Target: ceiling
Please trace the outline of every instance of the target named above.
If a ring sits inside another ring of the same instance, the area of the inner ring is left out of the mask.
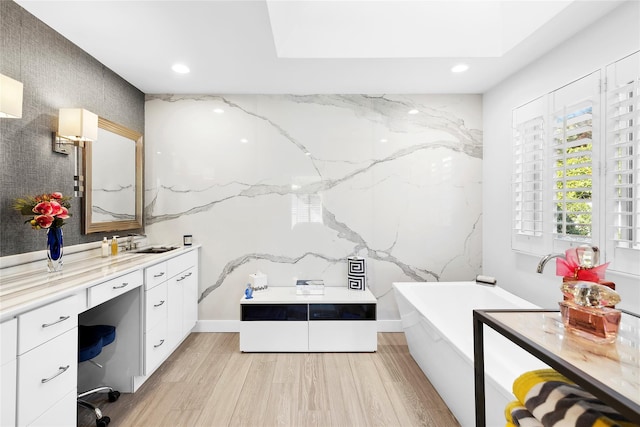
[[[75,1],[49,0],[14,0],[20,5],[145,93],[204,94],[267,93],[482,93],[617,7],[622,1],[607,0],[501,1],[471,0],[204,0],[194,1],[146,0]],[[170,70],[173,63],[182,63],[190,67],[191,73],[181,75]],[[453,74],[450,68],[461,61],[470,66],[466,73]]]

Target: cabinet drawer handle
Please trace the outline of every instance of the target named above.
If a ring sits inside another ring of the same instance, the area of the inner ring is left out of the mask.
[[[186,277],[187,276],[183,276],[181,277],[176,279],[177,282],[184,280]]]
[[[159,307],[162,306],[165,302],[165,300],[161,300],[160,303],[152,305],[155,307]]]
[[[154,345],[154,348],[157,348],[161,346],[166,341],[163,339],[159,341],[161,342],[160,343],[156,345]]]
[[[155,278],[162,277],[165,273],[166,272],[161,272],[159,273],[154,275],[153,277]]]
[[[124,282],[122,285],[118,286],[114,286],[111,288],[115,290],[117,289],[121,289],[127,286],[128,286],[128,282]]]
[[[192,275],[192,272],[190,272],[186,274],[185,277],[188,277]]]
[[[65,372],[69,369],[70,365],[66,365],[68,366],[62,367],[62,366],[58,368],[59,370],[57,373],[50,377],[41,380],[41,383],[46,383],[52,380],[58,376]]]
[[[44,328],[52,326],[56,324],[64,321],[70,318],[70,316],[59,316],[61,317],[57,320],[51,323],[46,324],[42,324],[42,328]]]

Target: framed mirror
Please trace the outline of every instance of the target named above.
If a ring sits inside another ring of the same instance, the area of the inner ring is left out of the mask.
[[[141,134],[99,116],[98,123],[98,136],[96,141],[86,143],[84,153],[85,186],[84,207],[84,226],[85,234],[100,232],[142,229],[142,211],[143,203],[142,172],[143,138]]]

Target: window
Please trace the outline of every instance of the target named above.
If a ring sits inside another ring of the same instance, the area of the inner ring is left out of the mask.
[[[553,135],[551,143],[552,147],[554,201],[555,205],[554,230],[555,238],[586,243],[590,242],[592,237],[593,153],[592,131],[593,121],[593,112],[591,103],[587,101],[579,104],[566,107],[553,115]]]
[[[600,246],[610,269],[640,276],[640,51],[636,53],[607,66],[603,73],[597,71],[514,110],[513,117],[513,249],[539,255],[551,252],[563,252],[569,247],[584,244]]]

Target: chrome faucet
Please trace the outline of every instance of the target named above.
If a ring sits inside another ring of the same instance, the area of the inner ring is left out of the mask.
[[[125,250],[129,250],[136,249],[136,244],[134,241],[134,237],[137,236],[142,237],[146,237],[146,234],[129,233],[127,239]]]
[[[578,261],[582,268],[591,268],[595,266],[599,263],[600,256],[600,252],[597,246],[581,245],[576,248]],[[539,262],[537,268],[537,273],[542,273],[547,262],[553,258],[562,258],[566,260],[565,254],[547,254]]]
[[[561,258],[566,259],[565,255],[563,254],[547,254],[538,263],[536,272],[540,274],[542,274],[545,266],[547,262],[553,258]]]

